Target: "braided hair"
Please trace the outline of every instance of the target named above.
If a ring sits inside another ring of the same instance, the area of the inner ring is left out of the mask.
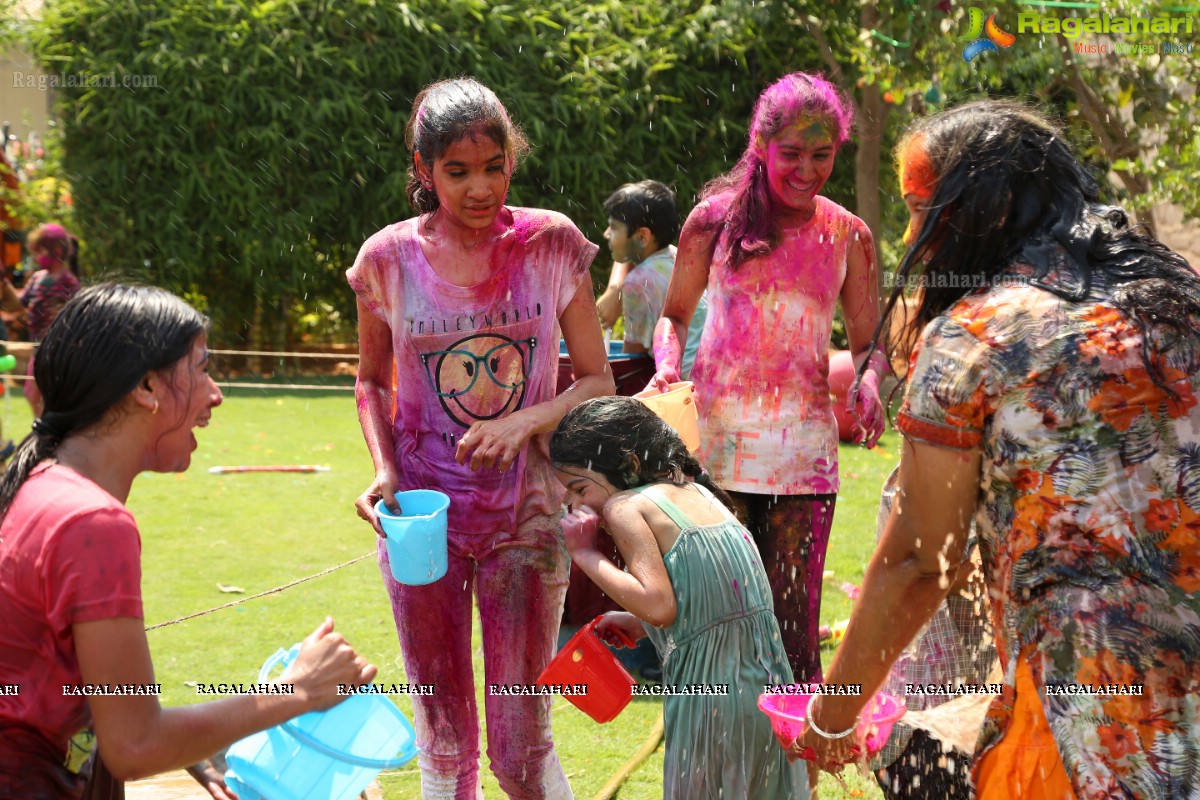
[[[568,412],[560,422],[550,441],[550,461],[557,467],[569,466],[597,472],[621,491],[664,481],[681,487],[689,479],[706,488],[728,507],[732,504],[728,495],[712,481],[697,459],[692,455],[676,432],[644,404],[630,397],[606,396],[585,401]]]

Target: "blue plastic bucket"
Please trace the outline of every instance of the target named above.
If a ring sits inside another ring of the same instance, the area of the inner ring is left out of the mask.
[[[355,800],[381,770],[401,767],[417,755],[414,729],[401,711],[385,696],[374,694],[355,694],[327,711],[304,714],[280,725],[252,735],[233,744],[225,755],[230,770],[225,777],[227,784],[244,800]],[[289,651],[279,650],[264,665],[258,678],[266,683],[275,667],[290,665],[300,651],[297,643]]]
[[[386,546],[392,574],[398,583],[417,586],[429,584],[443,577],[447,570],[447,511],[450,501],[446,494],[434,490],[410,490],[395,494],[401,510],[400,517],[391,513],[381,499],[375,509],[386,537]]]

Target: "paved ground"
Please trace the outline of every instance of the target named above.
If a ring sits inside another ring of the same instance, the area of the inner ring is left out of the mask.
[[[125,791],[126,800],[211,800],[210,795],[184,771],[177,771],[152,778],[126,784]],[[372,783],[365,792],[367,800],[383,800],[383,796],[377,783]]]

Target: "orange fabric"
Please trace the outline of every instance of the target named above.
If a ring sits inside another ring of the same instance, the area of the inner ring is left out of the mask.
[[[6,190],[0,198],[0,230],[19,230],[23,225],[9,212],[9,203],[16,201],[16,194],[20,186],[18,178],[14,173],[6,157],[0,151],[0,184]]]
[[[1027,658],[1023,654],[1018,660],[1016,680],[1016,701],[1010,726],[999,743],[985,754],[976,769],[977,797],[982,800],[1075,800],[1076,796],[1054,741]]]
[[[22,248],[20,242],[2,241],[2,251],[0,251],[0,265],[6,268],[15,266],[20,264],[22,256]]]

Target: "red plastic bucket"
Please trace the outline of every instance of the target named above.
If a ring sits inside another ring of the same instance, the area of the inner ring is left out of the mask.
[[[593,630],[601,617],[596,617],[576,633],[543,670],[537,681],[538,685],[586,685],[586,694],[564,693],[565,698],[597,722],[605,723],[615,719],[631,700],[636,682]]]

